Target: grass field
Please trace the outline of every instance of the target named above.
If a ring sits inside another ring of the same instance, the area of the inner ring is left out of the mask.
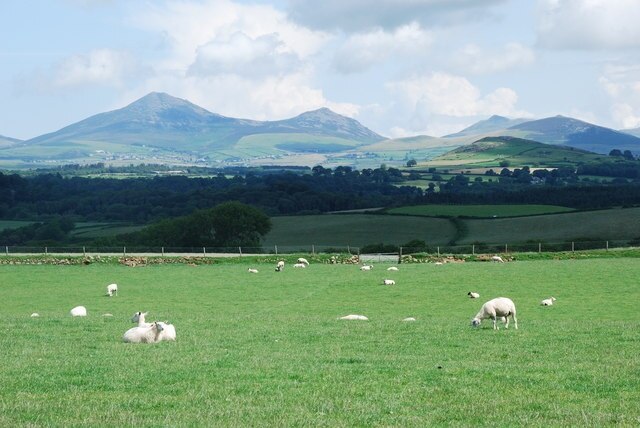
[[[391,214],[401,214],[421,216],[455,216],[478,217],[511,217],[535,215],[565,212],[573,211],[573,209],[565,207],[549,205],[443,205],[434,204],[430,205],[425,205],[409,206],[390,209],[387,212]]]
[[[352,265],[312,265],[306,270],[288,268],[275,274],[272,264],[169,265],[138,268],[110,265],[66,266],[2,266],[0,345],[4,356],[0,372],[0,426],[527,426],[638,426],[640,422],[640,315],[638,311],[640,266],[635,259],[519,262],[500,264],[403,265],[391,276],[379,265],[367,273]],[[175,324],[179,339],[174,343],[124,345],[120,337],[131,325],[129,319],[135,310],[149,311],[148,319],[167,319]],[[486,320],[478,330],[468,325],[484,300],[501,295],[511,297],[517,305],[519,329],[493,331]],[[67,311],[78,303],[88,307],[89,317],[72,320]],[[352,313],[368,315],[370,322],[339,321],[335,318]],[[105,284],[116,281],[120,287],[119,297],[103,297]],[[558,299],[553,307],[541,308],[538,301],[552,295]],[[398,282],[393,288],[378,285],[387,276]],[[465,297],[470,289],[482,295],[478,302]],[[247,266],[259,267],[260,274],[247,274]],[[417,317],[416,323],[401,322],[407,316]],[[41,318],[28,317],[36,310]],[[114,318],[100,316],[108,311]]]

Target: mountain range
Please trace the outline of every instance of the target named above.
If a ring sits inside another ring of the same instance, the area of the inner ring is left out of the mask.
[[[198,163],[225,165],[232,164],[256,165],[261,164],[350,164],[359,167],[378,165],[383,162],[403,162],[410,158],[428,158],[486,137],[507,136],[572,147],[599,153],[608,153],[612,148],[640,153],[640,137],[632,135],[633,131],[622,132],[561,116],[532,120],[493,116],[446,137],[418,136],[400,139],[387,139],[353,119],[337,114],[326,108],[306,112],[292,118],[278,121],[260,121],[227,117],[211,112],[188,101],[163,93],[153,92],[120,109],[95,115],[54,132],[24,141],[0,136],[0,166],[32,166],[47,163],[160,163],[180,165]]]

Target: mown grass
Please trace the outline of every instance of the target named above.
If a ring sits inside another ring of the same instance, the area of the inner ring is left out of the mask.
[[[354,265],[313,265],[304,271],[287,267],[283,273],[274,273],[272,264],[258,265],[259,275],[247,274],[248,263],[206,266],[168,265],[137,268],[109,265],[67,266],[2,266],[0,286],[3,364],[0,370],[0,426],[510,426],[637,426],[640,422],[640,378],[637,374],[640,361],[639,265],[634,258],[601,260],[530,261],[501,264],[402,265],[392,276],[379,264],[370,272],[361,272]],[[168,319],[177,326],[178,342],[147,345],[123,344],[121,338],[135,310],[149,310],[149,318]],[[485,299],[501,295],[512,297],[518,308],[519,330],[470,328],[469,321]],[[72,320],[67,310],[80,303],[88,307],[89,317]],[[369,322],[344,322],[335,319],[352,312],[370,316]],[[103,297],[105,284],[118,282],[121,294],[115,298]],[[554,307],[541,308],[538,301],[551,295],[558,299]],[[379,284],[384,277],[393,277],[398,285],[390,288]],[[481,292],[480,302],[465,298],[469,289]],[[400,321],[409,315],[418,318],[413,324]],[[28,317],[36,310],[41,318]],[[101,317],[107,311],[115,317]]]
[[[399,214],[429,216],[456,216],[493,218],[494,217],[510,217],[534,215],[567,212],[573,211],[573,209],[565,207],[549,205],[537,205],[533,204],[525,205],[451,205],[433,204],[431,205],[421,205],[393,208],[387,211],[389,214]]]

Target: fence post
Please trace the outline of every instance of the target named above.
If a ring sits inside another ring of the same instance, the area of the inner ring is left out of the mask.
[[[475,244],[472,244],[472,255],[475,255]]]
[[[609,241],[606,241],[606,249],[608,252],[609,248]]]
[[[8,246],[5,246],[5,254],[8,255],[9,253]]]
[[[48,247],[45,247],[45,255],[49,254],[48,253]]]
[[[126,257],[126,247],[127,246],[123,247],[123,257]]]
[[[571,251],[574,252],[574,243],[572,240],[571,245]]]
[[[440,253],[439,246],[437,246],[437,256],[440,257]]]
[[[539,243],[538,248],[538,252],[541,253],[541,243]]]
[[[509,253],[508,252],[508,244],[505,244],[505,254]]]
[[[312,246],[312,255],[315,256],[315,247],[313,243]]]
[[[278,252],[277,245],[274,245],[275,253],[277,256],[278,254]]]
[[[239,250],[239,254],[241,258],[242,256],[242,251],[240,246],[238,248]]]
[[[206,249],[207,248],[203,247],[203,257],[206,257]]]
[[[164,255],[164,247],[165,246],[161,247],[161,253],[164,258],[165,253]]]
[[[348,244],[347,249],[349,254],[351,254],[350,247]]]
[[[83,256],[86,256],[86,248],[87,247],[83,246]]]

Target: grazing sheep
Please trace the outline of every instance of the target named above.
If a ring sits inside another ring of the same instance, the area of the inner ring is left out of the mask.
[[[475,292],[471,292],[471,291],[467,294],[471,299],[475,299],[480,297],[479,293]]]
[[[364,265],[360,267],[360,270],[363,271],[369,271],[374,267],[371,265]]]
[[[384,279],[383,281],[383,285],[395,285],[395,281],[390,279]]]
[[[435,262],[434,264],[438,266],[445,264],[442,262]]]
[[[301,263],[307,265],[308,267],[309,263],[308,260],[304,258],[301,257],[297,259],[297,263]]]
[[[285,265],[284,261],[280,260],[279,262],[278,260],[275,270],[276,272],[280,272],[284,269],[284,265]]]
[[[541,303],[542,306],[549,306],[553,305],[553,302],[555,302],[557,298],[551,297],[550,298],[542,300]]]
[[[349,315],[338,318],[341,320],[368,320],[367,316],[351,314]]]
[[[304,263],[297,263],[292,266],[295,268],[306,268],[307,264],[306,266]]]
[[[503,297],[498,297],[487,302],[483,305],[472,321],[472,326],[479,326],[483,319],[492,319],[493,323],[493,328],[494,330],[498,329],[496,322],[497,318],[504,317],[505,324],[505,328],[508,328],[509,324],[509,315],[513,319],[515,328],[518,329],[517,325],[516,310],[514,302],[511,299]]]
[[[258,273],[258,269],[250,268],[248,270],[249,273]]]
[[[70,313],[72,317],[87,316],[87,311],[85,307],[83,306],[79,306],[72,308],[70,311]]]
[[[127,343],[154,343],[160,341],[160,337],[164,327],[160,324],[155,322],[148,326],[140,326],[134,327],[126,331],[123,336],[123,341]]]
[[[41,316],[37,313],[32,313],[30,316],[33,318]]]
[[[492,256],[491,259],[492,261],[497,262],[504,263],[504,261],[501,256],[496,255],[494,256]]]
[[[176,341],[176,332],[174,324],[169,324],[168,321],[163,322],[157,321],[156,323],[162,327],[162,330],[158,338],[159,341]]]
[[[404,322],[411,322],[416,321],[416,318],[412,317],[408,317],[402,320]]]
[[[117,297],[118,291],[118,287],[116,283],[107,285],[107,294],[110,298],[111,297],[115,294]]]
[[[388,268],[387,267],[387,271],[398,271],[399,269],[397,267],[393,266]]]

